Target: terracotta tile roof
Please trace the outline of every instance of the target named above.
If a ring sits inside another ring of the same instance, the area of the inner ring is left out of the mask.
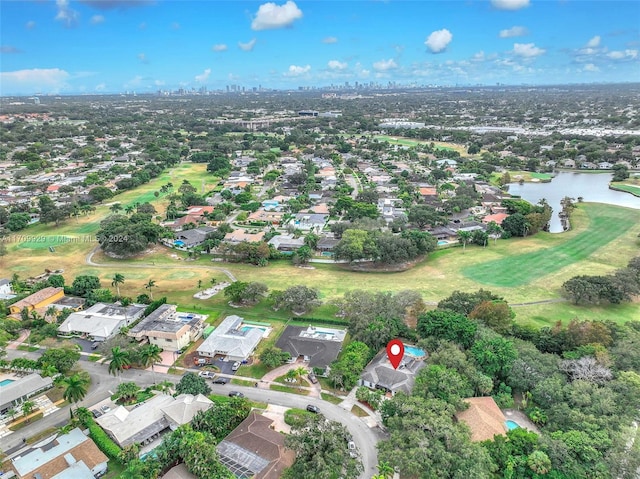
[[[508,217],[510,215],[503,213],[499,213],[495,214],[489,215],[482,219],[482,222],[487,224],[491,222],[491,221],[495,221],[498,225],[501,225],[504,219]]]
[[[33,307],[37,304],[46,300],[63,291],[63,287],[46,287],[15,303],[11,305],[13,308],[17,308],[21,309],[25,307]]]
[[[506,419],[492,397],[474,397],[464,399],[465,402],[469,404],[469,408],[456,414],[457,419],[467,424],[471,430],[471,441],[477,441],[492,440],[495,435],[506,435]]]
[[[437,196],[437,192],[436,188],[432,187],[421,187],[419,190],[421,195],[424,196]]]

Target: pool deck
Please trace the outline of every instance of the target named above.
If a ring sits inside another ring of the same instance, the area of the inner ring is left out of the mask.
[[[505,409],[502,410],[506,420],[510,420],[515,422],[521,427],[537,434],[540,434],[540,432],[533,422],[531,422],[527,416],[521,411],[514,409]]]

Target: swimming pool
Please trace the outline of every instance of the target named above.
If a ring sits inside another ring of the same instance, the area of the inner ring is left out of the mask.
[[[174,245],[178,247],[182,247],[186,244],[184,242],[180,240],[176,240],[175,242],[174,240]]]
[[[423,358],[427,355],[426,354],[422,349],[412,346],[404,345],[405,353],[407,355],[416,358]]]
[[[512,430],[520,427],[516,422],[509,420],[507,420],[505,424],[509,430]]]
[[[437,245],[445,245],[449,243],[450,242],[443,240],[441,240],[437,242]]]
[[[1,381],[0,382],[0,387],[3,386],[5,386],[10,384],[15,381],[10,379],[9,379],[5,379]]]
[[[269,328],[257,326],[243,326],[239,329],[244,332],[253,329],[259,329],[263,331],[263,333],[266,333],[268,329]]]
[[[193,314],[179,314],[175,317],[183,322],[188,322],[192,320],[196,316]]]

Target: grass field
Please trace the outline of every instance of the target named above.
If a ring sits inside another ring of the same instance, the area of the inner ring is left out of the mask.
[[[494,286],[512,287],[524,285],[583,260],[627,231],[636,224],[640,216],[636,210],[617,209],[613,210],[605,205],[599,204],[594,204],[587,210],[590,222],[590,228],[564,243],[522,254],[511,254],[507,257],[496,260],[480,263],[466,267],[461,271],[465,276],[479,283]],[[594,229],[598,231],[597,235],[592,234]]]
[[[611,185],[612,189],[613,189],[630,193],[636,196],[640,197],[640,186],[636,186],[622,183],[611,183]]]
[[[452,151],[457,151],[462,156],[469,156],[465,147],[458,144],[446,142],[430,141],[407,138],[396,136],[378,135],[373,137],[379,141],[387,141],[388,143],[411,147],[419,145],[429,144],[433,143],[436,149]]]

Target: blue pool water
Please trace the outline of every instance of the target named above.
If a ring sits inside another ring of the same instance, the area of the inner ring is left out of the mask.
[[[183,247],[185,244],[184,242],[180,240],[176,240],[175,242],[174,240],[174,245],[179,247]]]
[[[183,322],[188,322],[194,318],[196,316],[192,314],[181,314],[183,315],[178,315],[177,318],[181,320]]]
[[[244,332],[253,329],[259,329],[263,331],[263,333],[267,331],[267,328],[256,326],[243,326],[239,329]]]
[[[405,353],[407,355],[417,358],[422,358],[426,356],[426,353],[422,350],[418,348],[417,347],[404,345]]]
[[[506,423],[507,428],[510,430],[512,430],[520,427],[516,422],[509,420],[507,420]]]
[[[448,244],[448,241],[441,240],[436,243],[439,245],[444,245]]]
[[[0,381],[0,387],[3,386],[5,386],[10,384],[15,381],[14,380],[7,379]]]

